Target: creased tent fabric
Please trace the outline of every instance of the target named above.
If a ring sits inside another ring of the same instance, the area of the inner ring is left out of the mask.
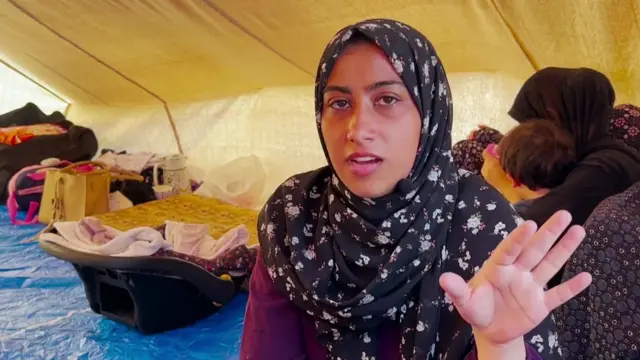
[[[345,24],[376,17],[394,18],[412,25],[431,38],[449,72],[500,72],[522,79],[530,75],[534,68],[548,66],[587,66],[605,72],[611,77],[623,101],[634,100],[640,83],[640,71],[637,64],[639,27],[632,14],[640,12],[640,4],[633,0],[616,0],[614,5],[608,0],[560,2],[545,0],[514,2],[509,0],[441,1],[404,0],[393,2],[356,0],[346,4],[338,0],[300,2],[293,0],[265,3],[259,0],[226,1],[222,0],[153,2],[138,0],[99,2],[87,0],[60,0],[53,7],[47,0],[11,0],[1,3],[0,47],[6,60],[21,67],[75,102],[114,106],[156,102],[154,95],[170,103],[180,103],[239,95],[264,88],[312,84],[316,64],[326,41]]]
[[[264,189],[267,194],[289,175],[325,164],[309,118],[313,118],[313,75],[323,47],[333,34],[346,24],[373,17],[394,18],[414,26],[432,40],[450,76],[454,103],[454,141],[460,140],[480,122],[506,132],[513,124],[505,113],[521,83],[537,69],[546,66],[587,66],[603,72],[612,79],[620,102],[639,103],[640,72],[636,60],[640,54],[640,30],[633,14],[640,13],[640,3],[633,0],[593,0],[564,1],[538,0],[515,2],[507,0],[441,1],[402,0],[394,2],[358,0],[346,3],[336,0],[267,2],[258,0],[150,1],[136,0],[102,2],[86,0],[60,0],[53,6],[45,0],[11,0],[0,3],[0,59],[10,64],[72,104],[68,116],[71,121],[95,129],[101,143],[116,147],[164,152],[179,151],[165,110],[169,110],[189,163],[200,168],[205,176],[209,170],[241,156],[256,154],[270,172]]]

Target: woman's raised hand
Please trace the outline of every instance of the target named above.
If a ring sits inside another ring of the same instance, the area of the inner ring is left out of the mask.
[[[538,230],[534,222],[525,222],[517,228],[497,247],[488,260],[470,281],[466,282],[455,273],[446,273],[441,276],[440,283],[462,317],[473,327],[476,342],[483,341],[494,345],[507,344],[523,336],[539,325],[552,311],[584,290],[591,282],[590,274],[582,273],[547,291],[544,286],[563,266],[585,237],[584,229],[579,226],[572,226],[558,243],[553,245],[571,222],[571,215],[565,211],[560,211],[553,216]]]

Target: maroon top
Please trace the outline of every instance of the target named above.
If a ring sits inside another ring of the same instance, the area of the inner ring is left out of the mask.
[[[297,307],[278,291],[267,271],[261,252],[259,252],[250,283],[250,293],[246,313],[242,339],[240,360],[327,360],[326,351],[316,338],[315,329],[312,318]],[[380,335],[379,352],[378,360],[401,360],[399,350],[400,346],[401,332],[398,323],[388,322],[378,329]],[[527,360],[542,360],[542,358],[534,349],[527,345]],[[464,360],[478,360],[473,350]]]

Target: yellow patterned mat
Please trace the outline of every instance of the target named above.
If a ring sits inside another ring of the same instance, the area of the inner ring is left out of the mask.
[[[249,244],[257,244],[257,219],[258,211],[240,208],[215,199],[189,194],[182,194],[177,196],[143,204],[130,208],[95,216],[105,224],[122,231],[143,226],[156,227],[162,225],[165,220],[170,220],[198,224],[208,224],[210,228],[210,234],[216,239],[230,229],[241,224],[245,224],[250,234]]]

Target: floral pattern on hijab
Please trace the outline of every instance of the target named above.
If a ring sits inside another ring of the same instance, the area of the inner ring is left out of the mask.
[[[472,329],[458,314],[439,286],[439,278],[443,271],[455,271],[468,280],[480,268],[490,253],[507,234],[514,229],[519,219],[509,204],[494,190],[479,178],[465,171],[457,172],[451,154],[452,101],[448,81],[443,67],[432,45],[422,34],[405,24],[393,20],[375,19],[351,25],[339,31],[326,48],[320,62],[316,80],[316,107],[318,131],[327,159],[330,163],[320,127],[322,120],[323,92],[333,67],[343,51],[355,37],[376,43],[385,53],[409,91],[422,117],[422,130],[414,165],[409,177],[411,187],[376,199],[360,198],[351,192],[338,178],[330,165],[317,170],[293,176],[276,189],[261,211],[258,222],[259,238],[266,267],[277,288],[314,321],[318,340],[326,348],[329,359],[376,360],[379,341],[376,329],[384,322],[398,322],[402,329],[400,354],[403,360],[461,360],[473,347]],[[559,359],[553,326],[549,318],[527,338],[547,358]]]
[[[484,162],[482,153],[486,147],[477,141],[473,140],[462,140],[453,145],[452,152],[454,162],[459,169],[463,169],[480,176],[482,168]]]
[[[610,129],[610,135],[615,138],[622,141],[629,146],[640,151],[640,107],[630,104],[623,104],[615,107],[611,118]]]

